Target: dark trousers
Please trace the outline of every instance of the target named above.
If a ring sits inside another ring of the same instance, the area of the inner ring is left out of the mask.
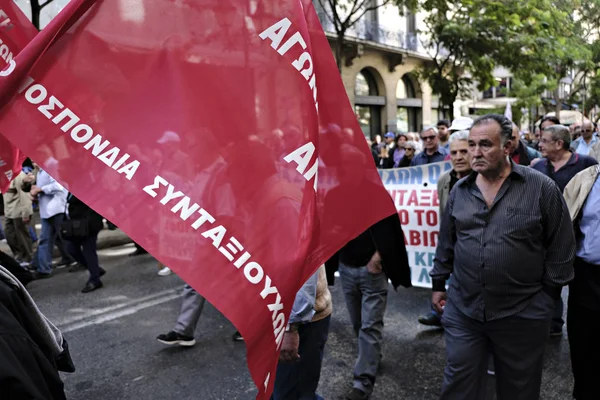
[[[442,320],[444,326],[447,356],[447,364],[445,370],[441,400],[480,400],[486,398],[486,385],[489,353],[493,354],[497,388],[497,400],[539,400],[542,375],[544,349],[554,305],[554,299],[542,291],[533,300],[531,306],[522,313],[498,320],[484,322],[471,319],[460,311],[450,299],[446,304]]]
[[[330,316],[322,320],[305,324],[300,326],[299,331],[300,340],[299,351],[300,358],[298,362],[292,363],[279,363],[277,369],[273,395],[271,396],[271,400],[321,400],[322,398],[316,392],[320,377],[321,369],[325,346],[328,336],[330,320]]]
[[[67,242],[69,253],[78,263],[86,266],[89,272],[89,282],[98,283],[100,282],[100,275],[101,269],[98,262],[97,247],[97,233],[84,237],[76,237],[70,238]]]
[[[33,255],[33,244],[28,229],[28,224],[25,223],[22,218],[6,218],[5,223],[5,233],[7,241],[15,259],[22,261],[31,262]]]
[[[574,397],[578,400],[595,400],[599,398],[598,389],[598,378],[600,371],[600,348],[598,344],[598,333],[600,329],[600,266],[589,264],[576,257],[575,266],[575,280],[570,284],[567,317],[567,327],[574,381]]]

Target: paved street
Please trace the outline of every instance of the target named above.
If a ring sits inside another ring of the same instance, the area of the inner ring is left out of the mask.
[[[100,250],[101,263],[108,273],[103,279],[106,288],[86,295],[80,293],[87,276],[86,272],[69,273],[60,269],[52,279],[32,283],[28,288],[39,306],[63,331],[69,341],[77,372],[63,375],[69,400],[101,400],[216,399],[254,399],[255,390],[246,368],[244,344],[231,342],[234,327],[211,306],[207,306],[197,329],[197,345],[192,348],[168,348],[155,341],[156,335],[171,330],[180,305],[179,294],[183,284],[177,276],[158,277],[156,261],[150,256],[126,257],[134,248],[129,246]],[[422,328],[416,321],[419,314],[428,306],[429,291],[422,289],[401,290],[397,293],[390,292],[386,317],[384,360],[381,373],[372,400],[394,399],[411,400],[437,398],[441,384],[444,359],[443,337],[440,331]],[[351,387],[352,369],[356,348],[340,287],[333,288],[334,312],[319,392],[326,399],[338,399]],[[572,382],[567,342],[565,338],[548,340],[542,399],[569,399]],[[488,399],[494,399],[491,379]]]

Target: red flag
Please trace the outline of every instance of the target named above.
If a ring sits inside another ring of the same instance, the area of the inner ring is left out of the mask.
[[[31,153],[39,164],[77,196],[112,221],[195,288],[233,322],[245,338],[250,373],[258,388],[259,399],[267,399],[272,390],[279,349],[297,289],[330,255],[375,222],[396,212],[392,202],[382,185],[344,89],[328,43],[310,0],[240,2],[231,0],[180,1],[158,0],[130,0],[110,1],[74,0],[17,57],[15,71],[0,80],[1,105],[0,128],[14,143]]]
[[[13,60],[16,54],[18,54],[37,33],[36,29],[22,13],[14,2],[3,2],[0,11],[0,68],[8,67],[4,73],[8,73],[14,65]],[[5,136],[0,135],[0,192],[5,192],[8,188],[13,177],[17,175],[21,171],[23,162],[26,158],[25,154],[11,143]],[[21,133],[18,128],[16,134]]]

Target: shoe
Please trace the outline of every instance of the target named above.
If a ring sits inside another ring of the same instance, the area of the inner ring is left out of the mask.
[[[157,336],[157,340],[161,343],[168,345],[179,345],[185,347],[190,347],[195,345],[195,339],[192,337],[184,336],[173,331],[171,331],[166,334],[162,334]]]
[[[158,273],[159,276],[167,276],[172,274],[172,271],[167,267],[163,267]]]
[[[51,273],[42,273],[37,271],[33,273],[33,277],[35,280],[46,279],[51,277]]]
[[[94,291],[103,287],[103,284],[100,282],[96,283],[92,282],[88,282],[82,290],[81,292],[84,293],[88,293]]]
[[[563,335],[563,331],[562,327],[560,328],[551,328],[549,334],[550,337],[559,337]]]
[[[441,320],[438,314],[432,313],[434,312],[429,312],[429,313],[420,317],[419,316],[418,322],[422,324],[427,326],[431,326],[442,327]]]
[[[148,253],[147,251],[140,248],[136,248],[136,250],[132,253],[129,254],[129,257],[133,257],[143,255]]]
[[[234,341],[238,341],[243,342],[244,340],[243,336],[238,332],[240,331],[237,331],[233,334],[232,339]]]
[[[79,263],[75,263],[77,264],[71,266],[68,270],[68,272],[72,273],[75,272],[79,272],[87,269],[87,267]]]
[[[348,400],[366,400],[370,397],[366,393],[361,390],[357,388],[353,388],[346,396],[345,399]]]
[[[20,261],[19,263],[21,267],[23,267],[27,269],[29,269],[30,265],[31,265],[30,262],[24,261]]]
[[[106,271],[102,268],[100,268],[100,271],[99,276],[101,277],[105,275],[106,273]]]
[[[66,260],[62,260],[52,266],[56,269],[61,269],[77,265],[78,264],[74,261]]]

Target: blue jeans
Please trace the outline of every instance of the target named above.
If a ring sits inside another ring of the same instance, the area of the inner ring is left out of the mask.
[[[324,353],[324,349],[328,336],[330,321],[330,315],[322,320],[302,325],[299,328],[299,336],[300,340],[299,349],[300,358],[298,362],[292,363],[285,363],[281,362],[278,364],[274,389],[271,400],[324,400],[316,392],[320,377],[322,361]]]
[[[41,222],[42,227],[39,240],[39,245],[33,260],[33,264],[40,273],[48,274],[52,272],[52,262],[55,239],[60,233],[60,228],[64,218],[64,213],[61,213],[47,219],[42,219]]]
[[[362,391],[368,395],[372,393],[382,356],[382,350],[384,319],[387,301],[388,287],[388,279],[384,272],[373,274],[369,273],[366,266],[360,267],[350,267],[340,263],[339,269],[342,285],[351,322],[358,339],[358,356],[354,370],[354,380],[353,387]]]

